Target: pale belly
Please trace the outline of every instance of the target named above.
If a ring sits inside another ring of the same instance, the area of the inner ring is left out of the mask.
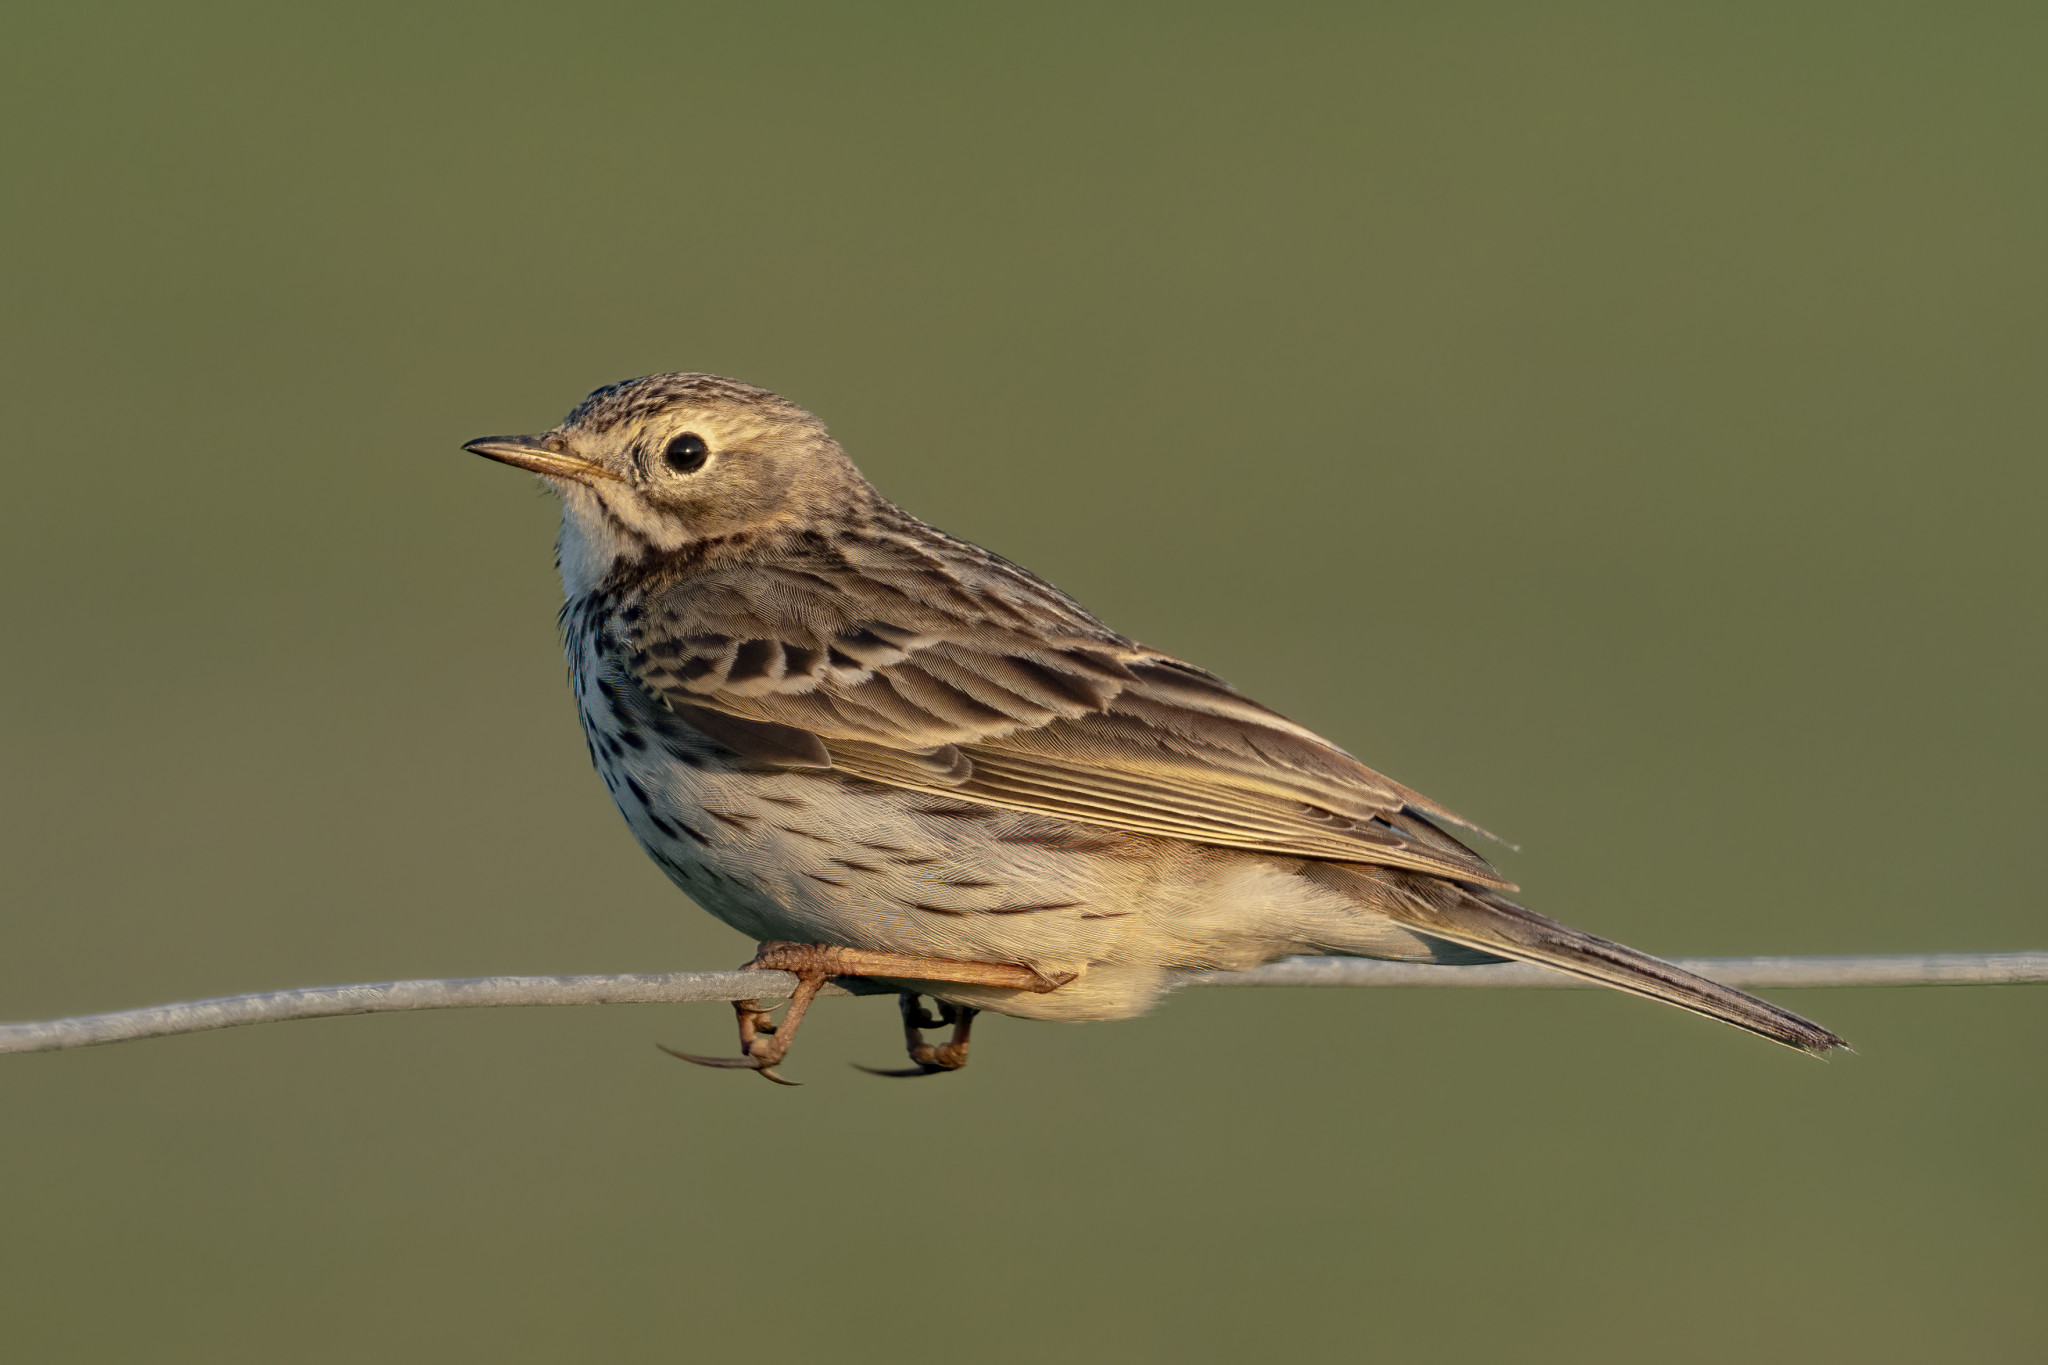
[[[736,769],[720,747],[640,698],[621,698],[617,685],[577,689],[594,761],[633,833],[672,881],[707,911],[755,940],[822,943],[958,961],[1014,963],[1075,980],[1046,994],[952,984],[906,983],[950,1001],[1028,1017],[1082,1020],[1140,1014],[1186,970],[1244,967],[1335,942],[1358,925],[1359,907],[1302,877],[1298,860],[1198,845],[910,792],[816,771]]]

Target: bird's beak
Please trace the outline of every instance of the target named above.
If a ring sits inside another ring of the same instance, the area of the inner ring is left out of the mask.
[[[618,481],[619,476],[606,468],[565,453],[559,448],[560,439],[552,436],[509,435],[479,438],[468,442],[462,447],[465,451],[547,476],[586,483],[599,479]]]

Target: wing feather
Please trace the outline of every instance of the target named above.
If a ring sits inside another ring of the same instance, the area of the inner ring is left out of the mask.
[[[1198,842],[1296,856],[1415,868],[1485,886],[1509,888],[1490,864],[1430,823],[1430,818],[1474,827],[1201,670],[1118,636],[1052,588],[1021,570],[918,526],[913,534],[882,536],[805,561],[713,570],[676,584],[629,612],[633,671],[647,690],[716,740],[758,762],[837,769],[855,777],[940,796]]]

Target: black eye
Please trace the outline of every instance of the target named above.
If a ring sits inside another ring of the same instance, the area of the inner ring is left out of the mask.
[[[708,446],[702,437],[693,432],[685,432],[672,439],[663,451],[663,461],[670,469],[678,473],[687,473],[702,468],[709,456]]]

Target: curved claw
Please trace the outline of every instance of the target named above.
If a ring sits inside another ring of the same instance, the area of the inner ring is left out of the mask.
[[[657,1048],[668,1055],[689,1062],[703,1066],[721,1069],[746,1069],[756,1071],[766,1079],[785,1086],[797,1086],[801,1083],[788,1080],[774,1071],[773,1066],[749,1057],[713,1057],[687,1053],[656,1043]]]
[[[890,1078],[914,1078],[942,1073],[959,1068],[950,1068],[927,1064],[922,1064],[914,1068],[892,1069],[884,1069],[853,1063],[856,1069],[871,1075]]]
[[[703,1066],[728,1069],[759,1069],[761,1064],[754,1059],[746,1057],[716,1057],[685,1053],[657,1043],[657,1048],[670,1056]]]

